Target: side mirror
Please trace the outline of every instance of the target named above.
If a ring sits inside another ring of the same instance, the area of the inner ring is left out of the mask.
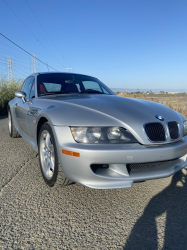
[[[15,95],[17,98],[21,98],[24,103],[25,101],[26,93],[22,91],[17,91],[16,90]]]

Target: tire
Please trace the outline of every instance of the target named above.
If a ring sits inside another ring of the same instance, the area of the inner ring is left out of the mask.
[[[43,178],[47,185],[51,187],[55,186],[56,187],[62,186],[66,186],[72,183],[74,183],[73,182],[66,178],[59,163],[56,145],[53,133],[51,127],[48,122],[47,122],[42,125],[42,126],[39,133],[39,144],[38,142],[39,150],[39,156],[40,166]]]
[[[21,137],[17,130],[16,129],[13,122],[12,117],[10,110],[9,108],[8,113],[8,125],[9,133],[10,137],[15,138]]]

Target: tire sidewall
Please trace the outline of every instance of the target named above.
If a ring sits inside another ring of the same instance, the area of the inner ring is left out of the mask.
[[[53,132],[50,125],[47,122],[43,124],[41,128],[39,133],[38,144],[39,159],[41,171],[42,173],[42,175],[47,185],[52,186],[50,187],[54,186],[55,183],[57,178],[58,172],[58,157],[56,145],[55,140],[53,133]],[[40,141],[42,133],[45,129],[46,130],[49,132],[52,139],[53,144],[54,148],[54,154],[55,158],[54,171],[53,175],[51,179],[47,179],[44,173],[43,172],[41,161],[40,152]]]

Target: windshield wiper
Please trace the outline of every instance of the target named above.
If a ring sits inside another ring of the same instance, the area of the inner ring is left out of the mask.
[[[61,94],[69,94],[72,92],[59,91],[55,91],[57,92],[49,92],[40,94],[40,96],[50,95]],[[107,93],[103,93],[98,91],[87,91],[83,92],[78,92],[73,94],[105,94]]]
[[[79,92],[82,94],[107,94],[102,92],[96,91],[86,91],[84,92]]]
[[[67,94],[70,92],[61,91],[57,91],[55,92],[49,92],[40,94],[40,96],[50,95],[61,94]]]

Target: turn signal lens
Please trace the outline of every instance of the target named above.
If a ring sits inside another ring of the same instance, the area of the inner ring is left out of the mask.
[[[80,153],[76,152],[74,152],[62,149],[62,153],[67,155],[76,157],[80,157]]]

